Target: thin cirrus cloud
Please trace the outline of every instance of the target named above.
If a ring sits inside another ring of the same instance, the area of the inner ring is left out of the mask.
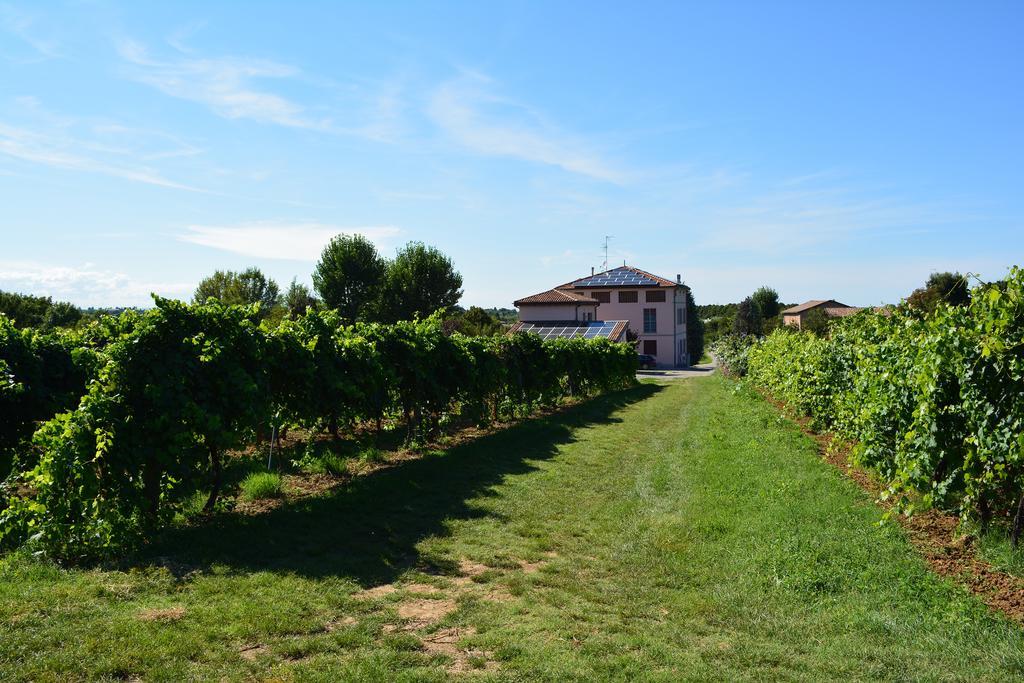
[[[332,238],[340,234],[359,234],[376,243],[379,247],[388,244],[403,231],[392,226],[348,227],[316,223],[300,223],[296,224],[260,222],[233,226],[213,226],[193,225],[188,227],[186,232],[178,235],[179,240],[190,243],[256,258],[307,261],[317,261],[324,247]]]
[[[0,28],[15,36],[33,49],[39,59],[50,59],[60,56],[60,44],[55,38],[43,35],[37,24],[36,18],[7,5],[0,5]]]
[[[202,191],[197,188],[171,180],[149,166],[134,163],[127,150],[114,149],[104,145],[101,140],[76,137],[64,129],[44,130],[11,125],[0,121],[0,154],[19,160],[65,170],[102,174],[134,182],[181,190]]]
[[[459,145],[481,154],[508,157],[554,166],[573,173],[616,184],[625,182],[626,174],[612,166],[584,142],[547,124],[526,106],[495,94],[491,90],[492,80],[482,74],[468,73],[442,84],[432,94],[428,107],[428,113],[433,122]]]
[[[737,199],[734,206],[715,210],[703,220],[707,230],[697,246],[705,249],[771,256],[785,254],[810,254],[826,246],[835,247],[853,240],[879,234],[925,233],[967,218],[962,210],[950,206],[942,207],[878,197],[865,198],[845,190],[824,188],[782,191]]]
[[[311,117],[305,106],[256,86],[255,81],[289,79],[300,75],[299,69],[268,60],[245,58],[208,58],[182,54],[174,58],[158,59],[151,57],[144,45],[126,39],[117,45],[118,54],[131,66],[127,72],[129,78],[153,87],[167,95],[205,105],[218,115],[227,119],[246,119],[289,127],[328,131],[332,123],[327,119]]]

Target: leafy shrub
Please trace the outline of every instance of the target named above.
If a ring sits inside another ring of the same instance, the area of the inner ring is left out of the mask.
[[[85,392],[87,382],[95,373],[97,362],[96,353],[89,349],[77,347],[73,335],[61,333],[44,333],[31,329],[18,329],[5,317],[0,314],[0,479],[4,478],[12,468],[27,469],[35,463],[30,444],[30,438],[40,422],[74,406]]]
[[[242,497],[248,500],[260,500],[280,497],[283,493],[283,481],[280,474],[273,472],[258,472],[249,475],[241,482],[240,486]]]
[[[976,287],[967,306],[940,303],[928,314],[905,307],[879,313],[866,311],[831,323],[829,339],[779,329],[749,351],[749,380],[823,425],[854,441],[854,461],[877,471],[901,509],[910,512],[916,507],[938,506],[958,512],[965,520],[978,520],[984,528],[995,519],[1011,520],[1015,544],[1024,526],[1024,271],[1014,267],[1005,281]]]
[[[755,340],[752,336],[747,335],[725,334],[710,345],[710,353],[718,362],[723,372],[728,375],[741,378],[747,374],[748,366],[748,354]]]

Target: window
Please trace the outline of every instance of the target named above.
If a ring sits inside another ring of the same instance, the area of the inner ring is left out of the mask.
[[[646,355],[657,356],[657,340],[643,340],[643,353]]]
[[[610,303],[610,292],[594,292],[592,295],[594,299],[601,303]]]
[[[643,333],[656,333],[657,322],[656,319],[656,309],[652,308],[645,308],[643,311]]]
[[[677,325],[684,325],[684,308],[677,308]]]
[[[592,321],[593,319],[593,313],[588,311],[584,313],[584,321]]]
[[[652,291],[646,291],[646,299],[645,299],[647,303],[661,303],[666,301],[666,296],[664,290],[656,290]]]
[[[618,294],[618,303],[638,303],[638,292],[634,291],[619,291]]]

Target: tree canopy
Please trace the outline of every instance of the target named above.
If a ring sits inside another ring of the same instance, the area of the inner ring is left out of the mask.
[[[446,329],[459,332],[468,336],[494,336],[502,334],[505,328],[499,320],[486,310],[480,307],[473,306],[464,311],[457,307],[453,316],[446,321]]]
[[[344,321],[350,324],[357,321],[374,319],[380,302],[381,287],[384,282],[388,264],[380,255],[372,242],[361,234],[339,235],[332,239],[324,249],[313,275],[314,288],[327,307],[338,311]]]
[[[462,277],[455,269],[451,259],[437,249],[419,242],[409,242],[388,265],[382,294],[381,307],[384,319],[392,321],[411,319],[415,317],[426,317],[438,310],[446,311],[457,304],[462,295]]]
[[[937,272],[931,274],[923,287],[916,289],[907,299],[907,304],[913,308],[926,312],[934,311],[940,302],[961,306],[970,304],[970,293],[966,278],[958,272]]]
[[[225,304],[232,305],[243,305],[260,304],[261,316],[266,317],[281,301],[280,291],[276,282],[268,278],[257,267],[251,267],[241,272],[216,270],[213,275],[201,281],[193,296],[193,302],[201,304],[214,298]]]
[[[772,288],[766,286],[762,286],[754,292],[751,298],[753,303],[757,308],[763,321],[768,321],[778,316],[782,309],[780,303],[778,293]]]
[[[49,297],[0,291],[0,313],[6,316],[15,326],[23,328],[31,327],[35,328],[48,329],[75,325],[83,316],[82,310],[69,302],[55,302]]]
[[[690,288],[686,288],[686,316],[687,350],[691,364],[698,364],[703,356],[705,345],[705,328]]]
[[[758,308],[751,297],[747,297],[738,304],[733,324],[733,333],[741,335],[756,335],[760,334],[763,326],[763,322]]]
[[[285,307],[289,313],[295,316],[304,314],[309,308],[315,305],[317,300],[307,286],[297,281],[294,277],[283,297]]]

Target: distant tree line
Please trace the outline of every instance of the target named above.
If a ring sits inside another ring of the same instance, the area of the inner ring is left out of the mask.
[[[780,304],[779,294],[773,289],[764,285],[739,303],[702,305],[696,308],[705,326],[707,343],[710,344],[728,335],[753,336],[765,336],[783,324],[782,311],[796,304]],[[904,301],[907,309],[920,315],[931,314],[942,302],[957,306],[967,306],[970,302],[970,290],[967,277],[957,272],[937,272],[931,274],[923,286],[914,290]],[[806,313],[801,325],[801,329],[821,337],[827,335],[831,320],[824,309],[818,308]]]
[[[475,336],[489,336],[504,333],[504,324],[516,320],[515,309],[460,308],[457,304],[462,295],[462,278],[449,257],[437,249],[419,242],[411,242],[399,249],[394,259],[383,258],[371,241],[360,235],[338,235],[325,247],[312,275],[313,290],[294,278],[285,290],[258,268],[251,267],[241,271],[218,270],[200,282],[192,296],[193,303],[204,303],[213,299],[232,305],[259,304],[260,318],[274,326],[287,316],[296,317],[311,309],[336,309],[345,323],[372,322],[388,323],[427,317],[441,310],[447,329]],[[71,327],[106,314],[117,315],[128,308],[80,308],[69,302],[54,301],[49,297],[0,291],[0,310],[17,328],[33,328],[45,331]]]
[[[462,278],[449,257],[437,249],[419,242],[411,242],[400,249],[392,260],[383,257],[372,242],[360,235],[338,235],[326,245],[312,274],[313,291],[295,279],[283,293],[277,283],[263,274],[258,268],[250,268],[240,272],[218,271],[203,280],[194,293],[193,302],[202,304],[213,298],[228,304],[259,304],[262,317],[276,323],[287,315],[298,316],[312,308],[336,310],[344,324],[367,323],[388,323],[426,317],[440,310],[444,316],[446,329],[476,336],[490,336],[502,333],[504,328],[497,317],[478,307],[471,307],[468,311],[456,305],[462,295]]]
[[[55,302],[49,297],[0,291],[0,312],[19,327],[31,327],[45,329],[51,329],[59,327],[74,326],[83,316],[82,310],[68,302]]]

